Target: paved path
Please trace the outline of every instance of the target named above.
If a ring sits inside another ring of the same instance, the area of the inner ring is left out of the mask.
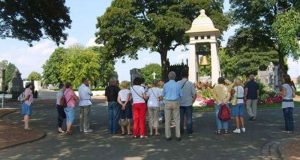
[[[219,136],[214,134],[215,126],[215,118],[213,113],[196,113],[194,117],[194,127],[195,132],[192,137],[184,135],[181,142],[174,141],[166,141],[163,136],[157,137],[150,137],[144,140],[138,139],[133,139],[127,136],[123,137],[118,135],[111,136],[106,130],[107,118],[107,108],[98,102],[92,106],[92,128],[96,131],[91,134],[85,134],[79,133],[79,127],[76,125],[72,136],[60,135],[56,134],[56,110],[52,105],[34,106],[32,124],[33,128],[39,128],[47,132],[46,138],[35,142],[0,151],[0,159],[37,159],[41,160],[48,159],[97,159],[102,160],[109,159],[113,160],[132,159],[166,160],[177,159],[212,159],[216,160],[221,159],[260,159],[262,147],[267,143],[271,141],[289,137],[299,135],[300,127],[299,123],[300,119],[300,108],[295,109],[296,133],[291,135],[281,133],[283,123],[282,110],[265,110],[259,111],[258,119],[254,122],[246,121],[246,133],[238,135],[233,134],[225,136]],[[20,122],[21,117],[17,112],[6,117],[4,120],[15,123]],[[76,113],[78,119],[78,107]],[[75,124],[79,123],[77,118]],[[160,132],[163,133],[163,127]]]

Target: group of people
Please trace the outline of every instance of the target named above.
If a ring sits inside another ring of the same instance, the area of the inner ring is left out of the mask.
[[[124,81],[119,84],[117,80],[112,78],[108,86],[105,90],[105,94],[108,102],[108,129],[111,134],[118,134],[121,126],[121,134],[133,135],[134,138],[144,138],[148,136],[159,135],[159,122],[160,112],[164,110],[165,128],[165,137],[168,141],[172,139],[171,130],[171,124],[174,123],[176,140],[180,141],[182,133],[193,134],[193,122],[192,118],[193,110],[193,104],[197,96],[195,86],[192,82],[188,80],[188,71],[182,71],[182,80],[175,82],[176,74],[172,70],[168,75],[169,81],[164,84],[162,88],[159,87],[159,81],[153,80],[151,87],[146,87],[142,78],[136,77],[130,86],[130,82]],[[254,75],[250,75],[248,82],[243,87],[241,79],[236,78],[231,85],[226,85],[226,80],[222,77],[218,78],[218,83],[212,89],[213,97],[215,101],[216,125],[217,127],[216,134],[229,134],[229,121],[220,120],[219,113],[223,104],[230,109],[236,127],[232,132],[238,134],[246,131],[244,117],[244,110],[246,106],[251,121],[256,120],[257,101],[259,97],[259,90],[258,83],[255,82]],[[72,134],[72,126],[75,118],[74,109],[79,100],[80,110],[80,132],[89,133],[93,131],[90,127],[90,112],[92,103],[91,100],[92,93],[89,87],[89,80],[85,77],[78,89],[79,97],[75,94],[70,83],[60,84],[57,96],[56,106],[58,115],[58,132],[63,133]],[[283,84],[281,88],[281,94],[283,98],[282,106],[285,124],[285,132],[292,133],[294,129],[293,111],[294,105],[293,98],[295,95],[295,89],[292,85],[291,79],[289,75],[283,75]],[[29,119],[31,115],[31,104],[33,100],[32,90],[33,84],[28,84],[24,92],[24,97],[22,105],[22,114],[24,117],[24,129],[29,130]],[[148,114],[149,132],[146,131],[146,117]],[[66,131],[62,130],[63,123],[66,118]]]
[[[118,133],[119,126],[121,126],[122,135],[125,135],[125,130],[127,127],[127,134],[131,135],[132,133],[134,138],[144,138],[148,135],[160,135],[158,128],[159,128],[159,123],[160,111],[164,109],[165,129],[165,135],[167,140],[171,140],[171,122],[175,123],[176,140],[181,141],[181,135],[186,127],[187,134],[193,134],[192,113],[192,105],[196,98],[196,90],[194,84],[188,80],[188,72],[184,71],[182,74],[183,79],[177,82],[175,80],[176,76],[175,72],[170,72],[168,75],[169,81],[163,85],[163,88],[159,88],[159,81],[154,80],[150,87],[145,86],[142,78],[138,77],[133,80],[131,88],[129,82],[124,81],[118,86],[117,79],[111,79],[110,84],[105,91],[105,95],[107,98],[108,104],[109,130],[111,134]],[[149,132],[146,132],[146,118],[148,112]],[[133,133],[131,132],[130,125],[133,122]]]

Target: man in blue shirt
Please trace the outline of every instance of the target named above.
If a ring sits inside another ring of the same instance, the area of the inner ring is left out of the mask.
[[[175,72],[171,71],[168,75],[169,81],[164,85],[163,90],[162,96],[164,97],[165,103],[165,132],[166,140],[171,140],[171,131],[170,127],[171,119],[171,114],[173,117],[174,122],[175,120],[176,130],[176,137],[179,142],[181,140],[180,129],[180,107],[179,102],[181,94],[180,87],[180,86],[175,80],[176,76]]]

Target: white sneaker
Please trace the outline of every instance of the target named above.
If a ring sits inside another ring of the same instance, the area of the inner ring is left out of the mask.
[[[86,130],[82,131],[85,133],[90,133],[94,131],[91,129]]]
[[[240,129],[236,129],[232,132],[234,133],[238,133],[237,134],[241,133],[241,130]]]
[[[245,128],[241,128],[241,131],[244,132],[247,130]]]

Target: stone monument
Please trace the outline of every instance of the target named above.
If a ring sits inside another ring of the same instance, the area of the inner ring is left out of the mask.
[[[274,90],[278,90],[279,79],[278,76],[278,66],[273,64],[271,61],[270,63],[265,71],[260,70],[259,69],[257,74],[258,76],[258,80],[259,78],[260,82],[270,87]]]
[[[212,84],[216,84],[218,79],[221,75],[219,57],[218,58],[217,47],[217,39],[220,35],[220,31],[214,27],[214,25],[211,19],[205,14],[205,10],[201,10],[199,15],[192,23],[190,30],[186,31],[190,38],[190,43],[189,41],[190,47],[189,64],[189,80],[193,82],[197,82],[198,81],[199,59],[204,55],[197,55],[198,52],[196,46],[197,44],[201,44],[206,43],[210,45],[211,63],[211,78]]]
[[[16,69],[13,76],[12,80],[10,84],[10,92],[12,95],[12,99],[17,99],[20,94],[24,91],[23,81],[21,77],[21,74],[18,69]]]
[[[131,83],[133,83],[133,80],[137,77],[142,77],[141,73],[139,72],[141,72],[140,69],[134,68],[130,70]]]

